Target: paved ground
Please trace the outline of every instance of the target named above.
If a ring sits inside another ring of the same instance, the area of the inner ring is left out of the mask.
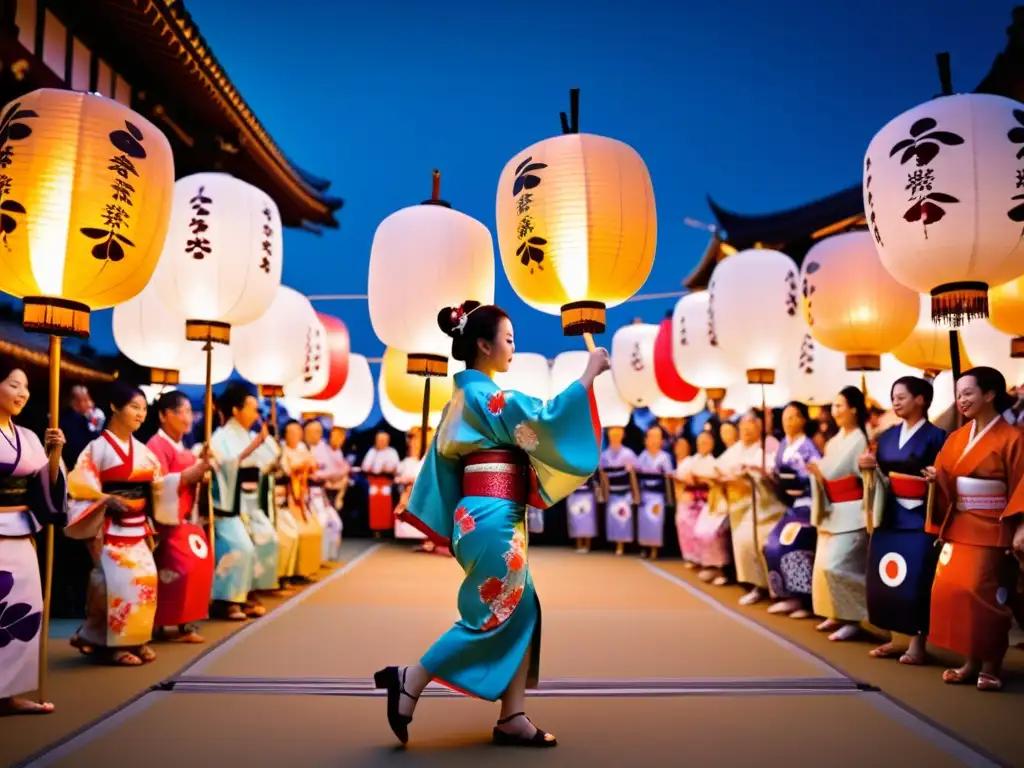
[[[1018,721],[1024,685],[1016,678],[1002,695],[943,686],[937,669],[911,669],[868,659],[866,644],[831,645],[807,623],[768,617],[762,608],[734,609],[738,589],[704,591],[678,563],[651,564],[599,554],[582,557],[564,550],[533,549],[531,561],[543,607],[542,687],[528,701],[533,718],[563,742],[557,750],[529,757],[539,764],[642,766],[684,761],[708,765],[782,765],[812,754],[833,766],[978,765],[1023,764],[1024,730],[1006,725]],[[412,661],[452,622],[461,570],[449,559],[410,554],[403,546],[347,544],[348,563],[314,586],[232,636],[175,674],[195,650],[174,645],[155,664],[140,670],[94,668],[72,657],[56,663],[53,698],[62,706],[59,716],[0,721],[0,764],[22,760],[48,743],[56,745],[27,764],[38,766],[129,765],[143,760],[149,766],[218,765],[230,760],[250,766],[331,766],[520,764],[524,754],[492,749],[487,743],[496,707],[433,690],[418,709],[409,750],[396,750],[384,717],[384,702],[370,686],[369,673],[383,665]],[[146,686],[169,677],[171,681],[69,739],[59,740]],[[1023,672],[1020,651],[1010,665]]]

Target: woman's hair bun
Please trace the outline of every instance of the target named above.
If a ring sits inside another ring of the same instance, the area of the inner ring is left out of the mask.
[[[468,313],[480,306],[480,302],[476,301],[467,301],[458,307],[444,307],[438,312],[437,319],[438,326],[442,332],[451,337],[455,338],[460,335],[456,332],[459,322],[459,312]]]

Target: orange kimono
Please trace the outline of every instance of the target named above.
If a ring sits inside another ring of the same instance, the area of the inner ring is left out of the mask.
[[[1018,572],[1017,562],[1008,552],[1024,506],[1024,432],[998,417],[977,435],[974,421],[950,434],[936,461],[938,497],[930,532],[936,533],[943,544],[932,589],[930,643],[982,662],[1001,663],[1007,649],[1012,620],[1012,603]]]

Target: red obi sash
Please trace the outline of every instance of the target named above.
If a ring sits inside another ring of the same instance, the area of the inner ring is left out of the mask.
[[[525,459],[518,451],[500,449],[477,452],[466,457],[463,462],[462,494],[467,497],[474,496],[503,499],[524,505],[530,503],[531,489],[530,468]]]
[[[862,477],[855,475],[850,475],[834,480],[825,480],[824,484],[829,500],[833,503],[841,503],[861,500],[863,497],[863,488]]]
[[[928,483],[923,477],[903,474],[899,473],[890,473],[889,477],[891,489],[894,496],[908,500],[926,500],[928,491]]]

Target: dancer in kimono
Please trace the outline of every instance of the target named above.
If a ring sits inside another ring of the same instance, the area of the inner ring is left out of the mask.
[[[422,444],[419,428],[409,432],[407,436],[407,455],[399,464],[395,479],[400,489],[400,496],[399,509],[404,509],[408,503],[415,482],[423,465],[423,461],[420,457]],[[395,539],[422,540],[426,538],[425,534],[414,526],[396,517],[395,524]]]
[[[869,624],[899,635],[907,636],[907,641],[888,642],[870,652],[873,658],[898,658],[902,664],[919,665],[927,662],[926,645],[932,585],[939,552],[933,534],[927,531],[929,486],[922,474],[925,468],[934,465],[947,434],[928,420],[927,414],[933,398],[933,386],[923,379],[907,375],[897,380],[891,387],[892,410],[903,422],[884,431],[878,438],[876,453],[864,452],[857,463],[861,471],[873,472],[873,530],[869,545],[867,577],[867,603]]]
[[[308,478],[309,492],[309,506],[320,525],[322,533],[322,552],[321,559],[326,563],[335,563],[339,561],[343,527],[340,515],[328,495],[328,484],[348,479],[348,469],[339,452],[333,451],[323,438],[323,426],[318,419],[310,419],[304,426],[304,440],[316,461],[316,471]]]
[[[814,554],[816,550],[817,531],[810,521],[811,495],[808,465],[822,458],[812,439],[818,424],[811,420],[806,406],[799,402],[790,402],[783,411],[782,423],[785,436],[776,455],[773,478],[777,497],[788,507],[785,514],[769,535],[764,545],[764,554],[768,569],[772,595],[777,601],[768,609],[768,613],[779,614],[785,613],[796,620],[810,617]]]
[[[698,459],[688,466],[685,479],[695,490],[695,495],[698,500],[706,487],[706,501],[702,504],[693,526],[693,547],[697,563],[701,568],[697,576],[701,581],[722,587],[730,582],[725,569],[733,564],[733,552],[729,519],[729,504],[723,479],[723,467],[727,467],[735,455],[725,458],[726,451],[722,442],[714,439],[714,434],[709,432],[709,436],[714,442],[714,452],[706,454],[702,453],[708,444],[708,439],[698,435]],[[717,458],[708,459],[717,452]]]
[[[863,483],[858,465],[859,458],[868,446],[865,429],[867,410],[864,396],[858,388],[848,386],[842,389],[832,404],[832,415],[840,431],[827,442],[822,460],[808,465],[813,476],[811,522],[818,530],[812,586],[813,612],[825,618],[815,629],[829,633],[830,641],[846,641],[858,635],[861,622],[867,619],[866,580],[868,541],[863,495]]]
[[[375,444],[365,455],[360,468],[368,476],[369,494],[368,511],[370,528],[376,537],[380,537],[380,532],[393,529],[394,521],[392,487],[400,460],[397,452],[390,444],[390,437],[387,432],[381,431],[375,435]]]
[[[707,507],[708,486],[706,481],[698,481],[694,473],[703,470],[703,474],[710,478],[714,475],[714,458],[713,454],[715,443],[712,433],[704,431],[698,434],[696,441],[698,451],[694,456],[690,454],[688,442],[684,439],[676,440],[675,447],[676,468],[673,479],[675,485],[676,511],[675,520],[681,555],[685,566],[689,569],[696,569],[701,562],[697,540],[694,534],[695,525],[701,513]]]
[[[318,463],[312,452],[303,442],[304,431],[300,424],[293,420],[284,426],[280,466],[286,478],[287,496],[287,507],[297,526],[297,551],[294,571],[290,578],[306,582],[311,581],[319,571],[323,553],[323,534],[321,526],[309,503],[310,496],[309,479],[317,471]]]
[[[600,457],[600,479],[605,506],[605,528],[607,541],[616,545],[615,554],[621,556],[627,543],[632,543],[634,539],[634,530],[633,507],[640,502],[635,496],[633,488],[633,474],[637,456],[631,449],[623,445],[625,430],[620,427],[611,427],[606,430],[608,447],[603,450]]]
[[[152,637],[157,606],[158,572],[147,538],[154,533],[149,521],[151,516],[158,524],[172,526],[180,523],[179,473],[164,473],[156,456],[133,436],[145,420],[147,401],[141,390],[116,382],[109,397],[110,414],[105,431],[85,447],[68,479],[69,497],[67,536],[90,542],[95,565],[90,577],[85,621],[70,642],[82,652],[98,660],[121,666],[135,666],[155,660],[156,654],[148,644]]]
[[[257,433],[251,431],[259,417],[258,401],[243,384],[231,384],[220,398],[219,410],[226,422],[212,434],[211,446],[216,465],[213,477],[212,493],[215,519],[215,576],[212,595],[214,602],[210,611],[216,616],[232,620],[263,616],[267,611],[253,591],[276,583],[278,568],[278,540],[274,527],[260,507],[260,483],[263,475],[271,471],[278,458],[279,451],[264,422]]]
[[[669,486],[674,469],[671,456],[663,450],[664,435],[661,426],[651,426],[645,434],[645,449],[638,458],[635,467],[640,493],[640,500],[638,508],[637,539],[642,549],[640,557],[656,559],[660,548],[664,545],[664,533],[667,507],[674,506]]]
[[[498,745],[555,747],[556,738],[536,727],[524,713],[525,689],[537,685],[540,659],[541,606],[529,571],[525,517],[526,502],[543,509],[565,498],[597,469],[600,450],[600,428],[592,386],[595,378],[610,366],[606,350],[593,350],[583,376],[547,403],[513,391],[503,391],[491,381],[494,373],[507,371],[514,354],[513,326],[499,307],[468,302],[460,308],[439,312],[438,325],[453,337],[452,358],[466,362],[468,369],[455,375],[455,389],[403,517],[440,543],[451,543],[452,552],[466,574],[459,595],[460,620],[430,648],[417,664],[382,669],[374,675],[377,687],[387,689],[388,724],[404,744],[417,700],[429,681],[436,680],[456,691],[489,701],[501,700],[501,710],[492,738]]]
[[[190,643],[204,642],[193,623],[208,618],[213,580],[213,560],[206,534],[197,523],[197,492],[200,482],[212,466],[206,457],[198,458],[183,446],[182,439],[192,430],[193,412],[189,398],[177,389],[162,394],[155,404],[161,428],[147,443],[147,447],[157,459],[164,475],[178,474],[178,513],[175,525],[157,524],[158,543],[153,555],[157,567],[159,581],[154,638]],[[165,627],[177,627],[178,633],[173,638],[167,635]]]
[[[47,714],[55,710],[52,702],[37,703],[19,696],[38,688],[38,679],[43,600],[39,567],[32,536],[46,525],[61,522],[66,513],[66,478],[63,464],[55,482],[51,482],[49,455],[60,452],[65,442],[61,429],[48,429],[45,434],[45,449],[35,434],[12,421],[21,413],[29,399],[28,378],[21,369],[4,366],[0,371],[0,521],[0,682],[0,715],[29,714]]]
[[[739,601],[741,605],[750,606],[762,600],[769,589],[768,571],[763,557],[762,546],[785,511],[785,506],[777,497],[766,475],[765,469],[774,465],[779,443],[774,437],[766,436],[762,450],[763,419],[759,411],[752,409],[741,418],[739,424],[739,441],[724,453],[718,464],[725,492],[737,582],[750,586],[749,590]]]
[[[968,423],[948,436],[934,466],[925,470],[926,478],[937,482],[938,501],[932,528],[942,543],[931,596],[929,642],[967,658],[962,667],[944,670],[943,681],[949,684],[975,684],[982,692],[1002,689],[1001,668],[1012,623],[1012,599],[1024,553],[1024,431],[1005,422],[1000,414],[1012,405],[1003,375],[993,368],[977,367],[963,373],[956,384],[958,409]]]
[[[578,488],[571,493],[566,503],[568,536],[575,542],[575,553],[585,554],[590,551],[593,538],[598,535],[598,508],[599,498],[596,489],[598,485],[598,479],[596,475],[590,478]]]

